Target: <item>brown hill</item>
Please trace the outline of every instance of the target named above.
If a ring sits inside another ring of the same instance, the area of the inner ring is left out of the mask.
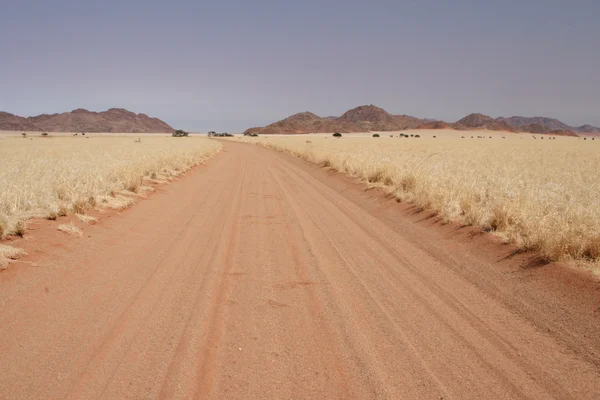
[[[483,114],[477,113],[472,113],[467,116],[456,122],[457,125],[461,125],[470,128],[483,128],[487,125],[493,123],[494,119],[489,116]]]
[[[546,133],[553,131],[550,128],[539,123],[534,123],[529,125],[520,127],[520,130],[524,132],[543,134]]]
[[[446,122],[442,121],[428,121],[417,126],[416,129],[451,129],[452,125]]]
[[[31,122],[25,118],[12,114],[5,112],[0,112],[0,131],[39,131],[40,129]]]
[[[357,107],[348,111],[340,117],[328,117],[322,118],[310,112],[304,112],[296,114],[262,128],[251,128],[245,131],[244,134],[290,134],[319,133],[340,132],[340,133],[401,130],[415,127],[423,123],[425,120],[405,115],[391,115],[381,108],[371,105]]]
[[[257,134],[293,134],[316,133],[339,132],[347,133],[348,132],[356,132],[360,131],[360,127],[355,124],[345,122],[338,119],[332,120],[328,118],[322,118],[310,112],[302,112],[291,116],[282,120],[278,121],[263,128],[251,128],[244,132],[244,134],[256,133]]]
[[[502,121],[520,130],[529,132],[533,124],[539,130],[538,124],[547,129],[547,132],[556,131],[579,133],[600,133],[600,128],[590,125],[583,125],[578,127],[570,126],[557,119],[545,117],[530,117],[515,116],[508,118],[500,117],[495,120],[498,121]]]
[[[600,127],[596,127],[591,125],[581,125],[583,126],[576,127],[574,130],[577,132],[581,133],[596,134],[600,134]]]
[[[145,114],[138,114],[122,109],[113,108],[103,112],[93,112],[82,109],[77,109],[73,111],[59,114],[43,114],[38,116],[25,118],[6,113],[0,113],[0,130],[15,130],[61,132],[95,132],[142,133],[152,133],[159,132],[170,133],[174,131],[172,127],[159,119],[150,117]]]
[[[548,131],[557,130],[569,130],[572,128],[567,125],[556,119],[544,117],[530,117],[515,116],[508,118],[500,117],[495,120],[505,122],[513,127],[522,129],[532,125],[540,125],[548,129]]]
[[[362,132],[377,131],[390,131],[401,130],[409,128],[413,128],[423,123],[425,120],[405,115],[393,115],[378,107],[373,105],[365,105],[357,107],[346,112],[339,118],[335,121],[357,124]]]
[[[428,122],[436,122],[434,121],[428,121],[424,119],[419,118],[407,115],[393,115],[394,118],[400,129],[412,129],[424,124]]]
[[[479,129],[486,129],[496,131],[506,131],[513,132],[516,130],[511,126],[503,121],[498,121],[489,116],[483,114],[477,113],[473,113],[469,115],[458,121],[454,124],[454,128],[461,130],[476,128]]]

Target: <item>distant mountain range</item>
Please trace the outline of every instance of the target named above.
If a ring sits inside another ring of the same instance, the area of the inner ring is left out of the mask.
[[[120,108],[112,108],[103,112],[93,112],[83,109],[77,109],[73,111],[57,114],[44,114],[33,117],[23,117],[0,111],[0,130],[11,131],[81,132],[132,133],[171,133],[175,130],[162,120],[150,117],[145,114],[137,114]]]
[[[499,131],[522,132],[575,136],[579,133],[584,134],[600,134],[600,128],[589,125],[574,127],[565,124],[558,120],[544,117],[525,117],[495,118],[482,114],[471,114],[454,123],[421,118],[405,115],[393,115],[374,105],[363,105],[350,110],[339,117],[320,117],[310,112],[299,113],[264,127],[249,128],[244,134],[290,134],[338,132],[342,133],[380,131],[394,131],[410,129],[455,129],[459,130],[484,129]]]

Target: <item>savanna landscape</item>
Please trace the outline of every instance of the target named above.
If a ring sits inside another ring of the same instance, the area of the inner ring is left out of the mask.
[[[78,2],[60,0],[12,2],[0,11],[0,289],[0,400],[240,399],[472,400],[600,400],[600,53],[598,49],[600,2],[497,1],[340,1],[260,2],[128,1]]]
[[[0,346],[5,371],[0,383],[9,397],[123,398],[137,396],[143,386],[150,396],[165,398],[216,397],[260,398],[269,387],[277,398],[293,396],[294,381],[313,381],[302,389],[302,397],[377,398],[385,394],[423,396],[564,398],[574,392],[579,398],[593,398],[600,387],[584,376],[595,374],[598,319],[587,314],[596,307],[599,254],[598,183],[593,173],[600,164],[596,137],[445,127],[366,132],[289,134],[201,135],[178,130],[171,133],[124,133],[6,132],[0,137],[0,228],[2,329],[7,339]],[[22,352],[21,343],[41,349],[51,346],[63,354]],[[399,376],[413,383],[392,388]],[[55,381],[51,376],[59,371],[74,371]],[[33,376],[22,371],[42,365]],[[267,358],[273,367],[257,368]],[[440,349],[432,360],[430,345]],[[377,123],[359,120],[357,127]],[[538,366],[553,364],[551,373]],[[147,376],[161,377],[147,385]]]

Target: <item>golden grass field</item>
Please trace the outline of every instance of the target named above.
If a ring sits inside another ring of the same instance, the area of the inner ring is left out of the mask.
[[[196,165],[204,162],[218,152],[221,146],[218,142],[200,138],[142,137],[102,137],[97,135],[88,139],[83,137],[56,137],[40,138],[0,137],[0,239],[11,234],[23,234],[25,220],[35,217],[54,219],[58,216],[76,213],[81,219],[86,210],[94,207],[123,208],[132,203],[131,194],[147,190],[146,182],[153,181],[168,181]]]
[[[380,133],[380,138],[354,134],[335,139],[329,135],[278,136],[238,139],[291,153],[313,163],[329,167],[370,183],[384,186],[400,200],[411,202],[425,209],[433,209],[445,220],[479,227],[491,231],[522,249],[535,251],[549,261],[578,261],[597,270],[600,260],[600,141],[561,137],[541,139],[539,135],[490,132],[426,131],[407,131],[408,134],[421,134],[421,138],[399,138],[397,132],[392,139],[389,132]]]

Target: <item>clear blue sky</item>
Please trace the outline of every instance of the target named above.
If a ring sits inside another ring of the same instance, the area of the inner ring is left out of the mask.
[[[0,109],[24,116],[67,111],[80,107],[97,111],[117,106],[163,118],[174,126],[195,131],[217,130],[240,131],[252,125],[262,125],[306,109],[321,115],[338,115],[351,107],[374,103],[391,112],[454,121],[473,111],[497,116],[534,115],[556,117],[570,124],[600,124],[600,0],[491,0],[335,1],[329,0],[277,1],[107,0],[94,2],[78,0],[13,1],[0,0]]]

